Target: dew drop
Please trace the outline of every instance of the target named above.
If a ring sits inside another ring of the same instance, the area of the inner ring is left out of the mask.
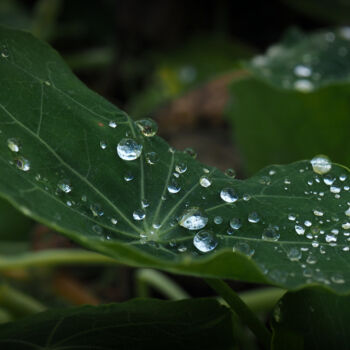
[[[327,156],[323,155],[317,155],[311,160],[311,164],[314,172],[321,175],[324,174],[325,174],[331,170],[332,166],[332,164],[330,160]]]
[[[290,261],[299,261],[301,259],[302,255],[302,252],[297,248],[293,247],[289,249],[287,253],[287,256]]]
[[[66,193],[70,193],[72,191],[72,187],[69,180],[65,179],[60,181],[59,181],[57,186],[62,192]]]
[[[96,224],[97,225],[93,225],[92,228],[94,232],[100,235],[100,233],[101,235],[103,231],[102,227]]]
[[[312,69],[309,67],[302,65],[298,65],[294,67],[294,74],[299,77],[310,77],[312,73]]]
[[[296,215],[294,214],[288,214],[288,220],[293,221],[297,220],[296,219]]]
[[[233,203],[238,200],[238,197],[234,190],[231,188],[225,188],[221,190],[220,195],[221,199],[228,203]]]
[[[214,216],[214,223],[218,225],[222,224],[223,220],[224,219],[220,216],[216,216],[215,218]]]
[[[238,218],[232,218],[230,221],[230,227],[235,230],[238,230],[242,225],[241,220]]]
[[[116,128],[117,126],[117,125],[116,121],[111,120],[109,123],[109,126],[112,128]]]
[[[25,158],[20,156],[20,157],[15,158],[15,161],[14,159],[17,168],[20,170],[25,171],[25,172],[30,170],[30,161]]]
[[[233,250],[234,252],[236,251],[241,253],[249,257],[251,257],[254,255],[255,251],[254,249],[250,247],[248,243],[244,242],[238,242],[233,246]]]
[[[231,178],[235,178],[236,174],[235,170],[231,168],[229,168],[225,170],[225,175]]]
[[[105,149],[107,148],[107,143],[104,141],[100,141],[100,148],[104,150]]]
[[[212,183],[210,179],[206,176],[205,175],[201,177],[199,181],[201,186],[206,188],[209,187]]]
[[[251,223],[258,223],[260,220],[260,218],[258,214],[256,213],[258,212],[253,212],[249,214],[248,217],[248,221]]]
[[[217,242],[213,235],[211,231],[203,230],[195,234],[193,241],[194,246],[200,251],[204,253],[210,252],[211,251],[215,249],[217,245]]]
[[[20,151],[20,143],[18,139],[14,138],[9,138],[7,141],[8,148],[13,152],[17,152],[16,153]]]
[[[111,218],[110,220],[113,225],[116,225],[118,222],[119,221],[115,218]]]
[[[148,152],[150,153],[146,153],[145,157],[148,164],[152,165],[156,164],[159,160],[159,157],[157,153],[155,152]]]
[[[104,215],[104,211],[102,209],[101,205],[96,203],[95,204],[91,204],[90,207],[91,213],[92,211],[93,216],[102,216]]]
[[[324,213],[322,211],[318,209],[314,209],[313,212],[313,213],[315,216],[319,216],[319,217],[324,215]]]
[[[117,152],[120,158],[127,161],[131,161],[136,159],[140,157],[142,150],[142,145],[137,143],[135,140],[127,138],[123,138],[118,144],[117,148]]]
[[[192,207],[192,208],[186,210],[181,217],[179,221],[179,225],[187,229],[192,230],[196,230],[201,229],[205,227],[208,221],[208,217],[205,216],[200,208],[196,207]]]
[[[184,173],[184,171],[185,173],[187,169],[187,165],[185,163],[181,162],[181,163],[176,164],[175,168],[176,172],[178,172],[180,174]]]
[[[181,190],[181,186],[179,185],[175,179],[171,179],[167,187],[168,192],[172,194],[176,194],[177,193]]]
[[[134,177],[132,173],[130,172],[126,173],[124,176],[124,180],[128,182],[134,179]]]
[[[186,148],[184,151],[184,153],[185,153],[194,159],[197,157],[197,153],[193,150],[195,149],[190,148]]]
[[[133,219],[137,221],[139,221],[143,220],[146,216],[146,214],[144,210],[142,209],[138,209],[133,212]]]
[[[270,227],[266,229],[265,229],[262,234],[262,238],[263,240],[274,241],[278,241],[278,240],[280,237],[280,235],[274,228]]]
[[[345,283],[344,277],[339,273],[334,274],[332,277],[331,275],[331,280],[332,282],[337,284],[341,284]]]
[[[143,119],[135,122],[136,124],[139,128],[142,134],[147,137],[152,137],[156,134],[158,130],[158,126],[156,122],[154,120],[150,119]]]
[[[302,92],[309,92],[313,91],[314,87],[313,83],[309,80],[305,79],[299,79],[294,82],[294,87],[297,91]]]
[[[305,228],[303,226],[299,225],[295,225],[295,230],[298,235],[303,235],[305,232]]]

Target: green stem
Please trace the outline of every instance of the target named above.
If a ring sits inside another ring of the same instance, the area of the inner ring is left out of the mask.
[[[267,349],[270,348],[271,334],[268,330],[258,318],[247,306],[242,300],[226,283],[219,279],[205,279],[208,285],[214,290],[226,301],[233,311],[241,320],[255,335],[260,343]]]
[[[47,250],[25,253],[13,256],[8,256],[0,255],[0,271],[3,270],[13,268],[22,268],[44,266],[66,265],[69,264],[117,264],[118,262],[114,259],[97,253],[75,249],[50,249],[52,250]]]
[[[10,310],[12,314],[18,317],[21,317],[35,313],[37,313],[45,310],[45,306],[33,298],[7,285],[0,285],[0,306]]]
[[[242,300],[249,308],[249,309],[255,313],[257,313],[269,311],[275,306],[278,301],[286,292],[285,290],[271,287],[272,288],[264,288],[252,290],[239,293],[239,296]]]
[[[136,271],[135,281],[136,279],[136,294],[141,297],[148,297],[150,293],[149,292],[150,287],[152,287],[167,297],[172,300],[176,300],[185,299],[190,297],[182,288],[175,283],[168,277],[164,274],[152,269],[140,269]]]

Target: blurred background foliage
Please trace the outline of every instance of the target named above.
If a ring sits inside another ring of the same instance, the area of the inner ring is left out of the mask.
[[[350,89],[348,80],[350,43],[346,27],[350,20],[350,4],[341,0],[249,0],[238,2],[227,0],[186,1],[182,0],[117,0],[86,1],[82,0],[0,0],[0,24],[27,30],[55,47],[82,81],[135,118],[152,117],[158,122],[160,135],[179,150],[190,146],[197,151],[200,160],[219,169],[234,168],[240,178],[249,176],[262,167],[274,163],[285,163],[310,157],[317,153],[329,154],[334,161],[350,165],[350,142],[348,138],[350,127]],[[27,289],[47,302],[75,304],[128,299],[133,296],[132,269],[127,267],[113,268],[90,267],[86,268],[59,268],[52,276],[46,269],[31,271],[4,271],[0,278]],[[0,255],[17,251],[69,247],[75,247],[72,243],[28,219],[14,210],[6,201],[0,201]],[[284,75],[292,74],[298,59],[303,62],[305,54],[312,55],[312,63],[318,67],[318,74],[326,73],[329,61],[334,75],[331,82],[320,86],[312,80],[313,85],[303,82],[298,87],[283,84]],[[208,291],[200,281],[186,277],[176,277],[193,296],[207,295]],[[345,37],[336,54],[330,28],[344,28]],[[238,291],[247,288],[245,284],[237,283],[233,285]],[[328,52],[322,43],[328,40]],[[38,288],[39,282],[44,282],[45,288]],[[321,41],[312,42],[318,34]]]

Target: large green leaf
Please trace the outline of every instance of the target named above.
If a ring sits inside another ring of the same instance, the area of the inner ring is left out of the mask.
[[[0,29],[0,42],[4,44],[0,62],[0,117],[1,123],[0,154],[0,192],[24,213],[63,233],[84,246],[116,258],[122,263],[140,266],[150,266],[174,272],[202,276],[234,278],[248,281],[274,284],[287,288],[298,288],[307,283],[321,283],[341,292],[350,291],[349,248],[349,171],[343,167],[326,162],[323,176],[315,173],[309,161],[303,161],[284,166],[273,166],[244,181],[236,180],[214,168],[205,167],[185,152],[178,152],[171,148],[159,136],[146,137],[153,129],[141,132],[138,126],[124,113],[88,89],[75,78],[56,53],[45,44],[22,32]],[[139,158],[128,161],[117,155],[116,145],[121,150],[123,138],[128,138],[135,142],[132,155]]]
[[[272,324],[274,332],[273,339],[273,349],[279,350],[298,349],[312,350],[331,349],[345,350],[349,348],[350,338],[350,304],[349,296],[339,296],[320,288],[308,288],[301,291],[286,293],[276,307],[274,313],[274,318]]]
[[[231,349],[233,345],[232,332],[232,322],[230,310],[220,305],[214,299],[198,299],[173,302],[148,299],[137,299],[128,302],[95,307],[89,306],[65,309],[55,309],[28,317],[20,321],[10,323],[0,326],[0,347],[7,350],[42,349],[124,349],[214,349]]]
[[[245,159],[246,169],[251,174],[262,167],[272,163],[290,162],[319,153],[327,154],[336,161],[346,165],[350,165],[350,146],[347,131],[350,127],[350,107],[349,103],[350,89],[350,66],[349,62],[350,46],[350,28],[346,27],[331,31],[321,31],[308,36],[302,35],[290,35],[281,43],[270,48],[265,55],[256,57],[244,66],[248,71],[246,78],[235,82],[231,87],[232,103],[228,112],[237,142]]]

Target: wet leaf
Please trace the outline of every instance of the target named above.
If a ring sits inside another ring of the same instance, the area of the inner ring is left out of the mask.
[[[197,299],[173,302],[147,299],[140,299],[122,303],[96,307],[88,306],[74,308],[50,310],[25,319],[0,326],[0,346],[7,350],[23,350],[36,348],[45,349],[61,348],[68,349],[84,348],[95,349],[119,349],[123,348],[142,349],[211,349],[215,348],[226,349],[231,349],[233,345],[231,312],[226,307],[220,306],[214,299]]]
[[[273,349],[277,350],[300,349],[320,349],[348,349],[350,340],[350,309],[349,296],[339,296],[320,288],[308,288],[301,291],[286,293],[274,310],[274,315],[272,323],[273,331]]]
[[[122,263],[138,266],[148,266],[183,274],[237,279],[254,282],[268,283],[291,289],[311,283],[320,283],[340,292],[350,291],[349,248],[350,222],[349,218],[350,186],[350,174],[346,168],[332,163],[323,157],[282,166],[271,166],[246,181],[235,180],[233,170],[223,173],[214,168],[206,167],[195,160],[196,153],[189,148],[184,152],[175,151],[162,139],[153,135],[156,125],[150,120],[134,123],[127,115],[87,88],[76,79],[56,53],[45,44],[22,32],[1,29],[0,74],[0,126],[0,193],[24,213],[59,231],[84,246],[115,258]],[[339,280],[332,279],[335,273],[339,274]]]
[[[308,35],[298,34],[288,35],[284,41],[269,48],[264,55],[256,57],[245,66],[251,74],[236,82],[231,87],[232,102],[228,114],[233,127],[235,138],[245,159],[246,169],[250,174],[269,164],[294,161],[320,153],[325,153],[335,161],[346,165],[350,164],[350,146],[346,130],[350,129],[349,108],[350,84],[350,67],[348,58],[350,54],[350,27],[343,27],[336,30],[328,30]]]

